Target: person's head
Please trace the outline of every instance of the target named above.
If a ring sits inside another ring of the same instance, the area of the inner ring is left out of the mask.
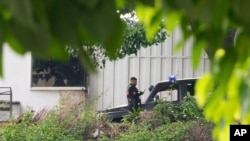
[[[130,84],[135,85],[137,85],[137,78],[135,77],[131,77],[130,80]]]

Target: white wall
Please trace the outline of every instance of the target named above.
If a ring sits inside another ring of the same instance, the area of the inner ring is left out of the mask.
[[[123,105],[127,104],[126,94],[125,96],[126,89],[129,83],[129,77],[134,76],[138,78],[138,88],[142,90],[146,89],[146,93],[141,97],[143,102],[149,94],[148,87],[155,84],[160,81],[168,79],[169,75],[173,74],[177,75],[177,79],[186,78],[193,78],[201,76],[208,69],[209,61],[205,53],[204,52],[200,62],[199,68],[196,70],[194,70],[191,64],[191,58],[192,40],[186,43],[180,51],[175,53],[174,48],[176,44],[181,38],[181,33],[177,27],[174,32],[168,37],[167,37],[166,41],[158,45],[155,45],[151,47],[143,48],[139,51],[137,56],[130,56],[123,59],[112,62],[107,62],[105,69],[99,70],[99,74],[91,75],[90,80],[90,85],[89,96],[93,98],[99,96],[97,104],[97,109],[104,109],[110,107],[114,107],[119,105]]]
[[[13,95],[13,100],[16,101],[20,101],[21,103],[21,111],[25,110],[28,106],[34,109],[35,110],[39,110],[46,107],[50,108],[57,104],[59,97],[59,91],[34,91],[30,90],[31,78],[31,55],[32,54],[28,53],[24,55],[19,55],[12,50],[6,43],[3,48],[3,76],[0,80],[0,87],[12,87]]]
[[[90,83],[88,96],[91,98],[95,98],[100,96],[96,105],[97,109],[103,109],[120,105],[127,104],[125,92],[131,76],[136,76],[138,79],[138,88],[142,90],[146,89],[146,93],[141,97],[144,101],[148,94],[147,90],[150,85],[154,85],[159,81],[168,79],[168,76],[172,74],[176,74],[178,78],[192,78],[201,76],[208,68],[209,62],[207,57],[204,52],[201,59],[199,68],[195,70],[192,68],[190,56],[191,56],[192,41],[190,41],[176,54],[173,49],[179,38],[181,38],[181,34],[178,28],[166,39],[164,43],[150,47],[151,48],[142,49],[138,52],[138,56],[130,56],[123,59],[112,62],[106,62],[106,69],[99,70],[99,73],[90,75]],[[35,110],[39,110],[45,107],[52,107],[58,103],[59,97],[59,90],[48,90],[44,91],[40,90],[31,90],[30,86],[31,80],[31,54],[19,55],[17,54],[6,45],[3,46],[3,76],[0,80],[0,87],[12,87],[13,93],[13,100],[21,102],[22,111],[26,109],[27,106],[31,107]]]

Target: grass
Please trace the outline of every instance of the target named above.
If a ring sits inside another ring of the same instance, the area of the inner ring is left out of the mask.
[[[165,141],[165,140],[172,141],[212,141],[212,131],[213,125],[205,120],[202,114],[202,110],[199,110],[194,100],[189,98],[182,103],[177,107],[171,103],[161,102],[157,105],[153,111],[143,111],[131,113],[125,117],[124,122],[120,123],[113,123],[107,120],[106,119],[105,114],[97,114],[92,106],[89,106],[95,104],[83,103],[76,105],[66,112],[56,109],[50,110],[44,109],[36,113],[31,111],[28,111],[19,118],[6,123],[2,123],[0,127],[0,141],[35,141],[39,140],[44,141],[78,141],[93,140],[107,141],[111,140],[124,141],[131,141],[129,140],[138,141],[150,140]]]

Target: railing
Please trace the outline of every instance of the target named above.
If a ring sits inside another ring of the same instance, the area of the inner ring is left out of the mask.
[[[12,105],[13,107],[12,103],[13,105],[12,96],[12,88],[10,87],[0,87],[0,111],[10,111],[10,117],[12,117]]]

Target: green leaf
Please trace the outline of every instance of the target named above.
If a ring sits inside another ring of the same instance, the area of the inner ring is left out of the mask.
[[[22,25],[27,27],[32,28],[34,24],[33,15],[32,4],[31,6],[30,0],[12,0],[8,1],[10,0],[5,0],[4,2],[8,7],[13,16],[13,20]]]
[[[248,70],[250,67],[250,58],[249,56],[245,63],[246,64],[242,67],[244,67],[244,71],[246,72],[242,72],[241,75],[242,75],[241,80],[240,86],[238,88],[239,93],[237,94],[239,94],[239,98],[241,105],[242,109],[241,107],[242,113],[242,119],[243,119],[247,116],[249,111],[250,111],[250,97],[249,93],[250,89],[249,72]],[[240,73],[237,73],[237,77],[239,74]]]
[[[116,4],[116,7],[119,9],[124,8],[124,7],[126,4],[126,0],[115,0]]]
[[[242,24],[246,26],[249,26],[250,22],[250,15],[248,13],[249,8],[250,4],[250,1],[248,0],[243,0],[239,1],[237,0],[233,0],[232,3],[232,14],[234,17],[236,19]]]
[[[194,68],[197,68],[199,64],[202,54],[203,49],[206,47],[206,42],[203,40],[199,40],[201,41],[196,41],[194,44],[192,51],[192,63]]]
[[[3,74],[3,50],[2,52],[3,48],[4,36],[4,30],[3,21],[1,17],[0,18],[0,78]]]
[[[121,41],[123,31],[121,27],[122,27],[122,23],[121,22],[117,22],[117,23],[114,27],[114,28],[111,32],[110,38],[105,42],[104,43],[104,48],[106,49],[107,53],[110,58],[111,59],[115,59],[117,58],[117,54],[118,50],[121,46],[121,43],[122,39]]]
[[[90,0],[86,1],[88,0],[83,1],[79,0],[76,2],[78,2],[85,5],[87,7],[91,9],[93,8],[94,9],[96,7],[100,0]]]
[[[54,37],[51,37],[50,40],[50,47],[48,51],[48,53],[42,54],[44,55],[38,53],[38,54],[35,55],[41,57],[39,58],[43,58],[47,59],[45,57],[49,56],[47,55],[52,56],[54,56],[52,57],[59,60],[66,61],[68,59],[68,55],[66,51],[65,50],[66,46],[64,44]]]
[[[24,54],[26,51],[22,46],[17,40],[15,36],[10,32],[9,32],[6,37],[6,40],[9,44],[11,48],[15,51],[20,54]]]
[[[183,48],[186,42],[186,39],[182,39],[178,41],[174,48],[174,52],[176,52],[180,51],[181,48]]]
[[[48,54],[49,42],[49,32],[47,28],[45,26],[37,24],[35,29],[31,29],[21,25],[21,24],[14,23],[10,28],[14,38],[15,37],[16,37],[16,41],[20,44],[21,47],[19,48],[23,48],[26,51],[31,51],[37,54],[41,53],[42,50],[44,54]]]
[[[96,70],[92,62],[93,62],[90,58],[86,51],[82,48],[84,47],[80,47],[79,49],[80,59],[83,64],[85,68],[89,70],[88,72],[90,72],[95,73],[96,71]]]
[[[169,14],[168,12],[166,16],[165,19],[166,17],[165,21],[165,25],[168,32],[172,33],[175,27],[179,24],[179,20],[181,16],[181,14],[177,12],[169,12]]]
[[[196,86],[195,84],[195,89],[197,100],[198,105],[201,107],[203,107],[205,104],[209,95],[212,90],[214,82],[211,74],[210,73],[206,73],[201,77],[202,78],[198,80]]]
[[[116,13],[116,9],[114,1],[110,2],[108,2],[100,1],[97,8],[98,8],[98,13],[96,10],[90,11],[83,13],[83,17],[82,21],[83,27],[81,32],[83,37],[85,38],[95,42],[104,43],[104,48],[108,49],[108,53],[107,51],[109,57],[114,59],[116,56],[116,52],[118,48],[120,48],[121,43],[121,39],[117,39],[118,36],[118,38],[122,36],[122,32],[121,32],[123,29],[119,15]],[[115,37],[117,38],[113,39]]]
[[[145,25],[146,31],[146,35],[149,40],[153,40],[153,39],[155,35],[159,29],[161,24],[162,24],[162,12],[160,8],[161,7],[155,7],[142,5],[141,3],[137,3],[136,10],[136,12],[140,21]],[[158,5],[160,4],[155,4]]]

